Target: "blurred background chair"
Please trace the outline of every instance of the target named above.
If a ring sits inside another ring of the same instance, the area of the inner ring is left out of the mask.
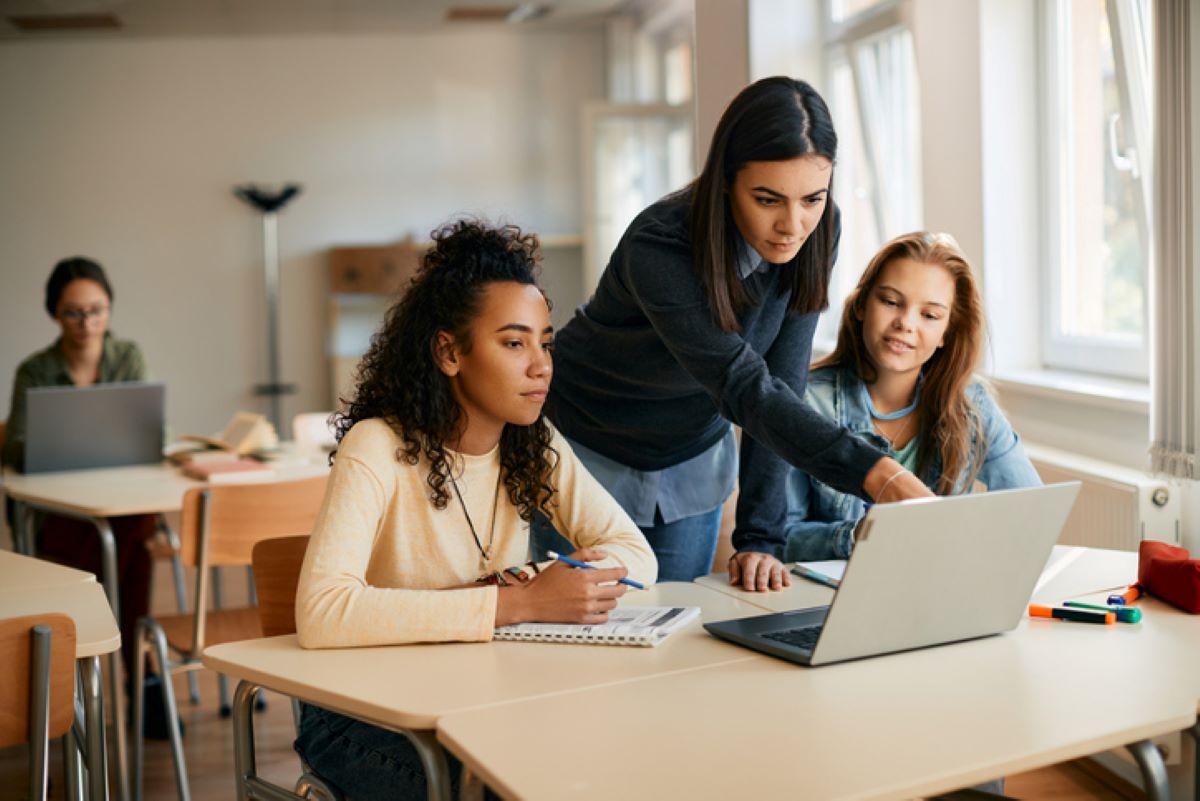
[[[151,655],[159,673],[179,797],[183,801],[190,798],[177,706],[171,677],[177,673],[202,669],[201,656],[205,646],[258,637],[262,634],[256,607],[208,609],[213,567],[250,566],[253,546],[261,540],[310,533],[323,499],[327,477],[321,476],[302,480],[201,487],[190,490],[184,497],[180,531],[180,557],[184,565],[196,568],[196,590],[191,613],[143,618],[139,623],[134,687],[144,682],[147,655]],[[133,774],[134,799],[141,800],[144,749],[142,693],[135,693],[132,719],[134,743]]]
[[[77,796],[79,788],[80,764],[71,729],[74,718],[74,677],[76,634],[74,621],[65,614],[45,614],[0,620],[0,748],[27,743],[31,746],[28,797],[35,801],[47,799],[50,738],[62,738],[66,783],[69,797]]]

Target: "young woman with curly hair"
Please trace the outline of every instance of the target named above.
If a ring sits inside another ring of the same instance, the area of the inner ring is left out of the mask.
[[[955,241],[945,233],[913,232],[890,241],[875,256],[846,300],[835,350],[813,366],[805,398],[818,412],[877,446],[944,496],[983,488],[993,490],[1041,485],[1018,437],[982,381],[976,377],[986,327],[982,300],[969,264]],[[849,558],[865,507],[859,498],[841,492],[797,469],[789,473],[785,560],[802,561]]]
[[[512,226],[493,228],[474,221],[459,221],[434,232],[432,246],[403,298],[389,312],[360,366],[356,394],[336,423],[339,442],[324,504],[308,546],[296,597],[299,643],[306,648],[490,640],[495,627],[524,621],[601,624],[626,588],[614,581],[627,576],[646,584],[656,580],[656,559],[638,528],[579,462],[568,444],[541,415],[553,371],[549,305],[537,282],[538,240]],[[296,748],[316,771],[353,799],[425,797],[425,781],[419,757],[406,737],[314,707],[305,707]],[[525,565],[533,513],[544,515],[570,539],[575,558],[595,563],[599,570],[573,570],[558,563]]]

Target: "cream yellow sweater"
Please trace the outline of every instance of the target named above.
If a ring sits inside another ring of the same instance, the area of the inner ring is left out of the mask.
[[[300,645],[312,648],[446,641],[486,641],[492,638],[498,590],[495,586],[443,589],[472,583],[484,573],[527,562],[529,529],[501,486],[498,503],[493,505],[500,468],[499,447],[482,456],[456,454],[455,477],[481,542],[487,549],[494,507],[497,513],[490,561],[485,565],[453,488],[447,508],[437,511],[429,499],[427,460],[411,465],[396,458],[402,439],[381,419],[359,421],[340,442],[323,505],[306,552],[296,599],[296,618]],[[606,563],[625,565],[631,578],[649,584],[656,578],[657,562],[641,531],[576,458],[566,440],[555,430],[552,445],[560,457],[552,478],[559,502],[551,519],[556,529],[577,546],[601,548],[609,554]]]

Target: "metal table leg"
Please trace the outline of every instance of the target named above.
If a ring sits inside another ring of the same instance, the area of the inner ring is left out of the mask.
[[[127,767],[126,727],[120,650],[108,655],[108,677],[113,720],[113,747],[118,798],[122,801],[129,801],[130,795]],[[120,615],[117,580],[117,559],[115,538],[109,521],[105,518],[87,518],[96,528],[100,541],[102,553],[102,580],[112,612],[119,625]],[[141,688],[133,688],[139,693]]]
[[[1147,797],[1151,801],[1170,801],[1171,795],[1165,763],[1160,753],[1150,740],[1141,740],[1126,746],[1136,761],[1142,773],[1144,787]]]
[[[1193,744],[1193,780],[1194,784],[1193,797],[1196,801],[1200,801],[1200,720],[1186,732],[1192,736]]]
[[[429,731],[420,731],[404,730],[403,732],[414,745],[422,761],[427,781],[427,798],[433,801],[451,801],[451,784],[444,750],[437,741],[435,732]]]
[[[79,661],[86,722],[86,751],[88,779],[88,795],[92,800],[108,798],[108,791],[104,729],[105,723],[100,663],[99,657],[91,657]]]

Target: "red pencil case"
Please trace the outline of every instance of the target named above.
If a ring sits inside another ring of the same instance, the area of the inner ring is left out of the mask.
[[[1192,614],[1200,614],[1200,559],[1192,559],[1187,549],[1156,541],[1141,541],[1139,548],[1139,582],[1148,593]]]

